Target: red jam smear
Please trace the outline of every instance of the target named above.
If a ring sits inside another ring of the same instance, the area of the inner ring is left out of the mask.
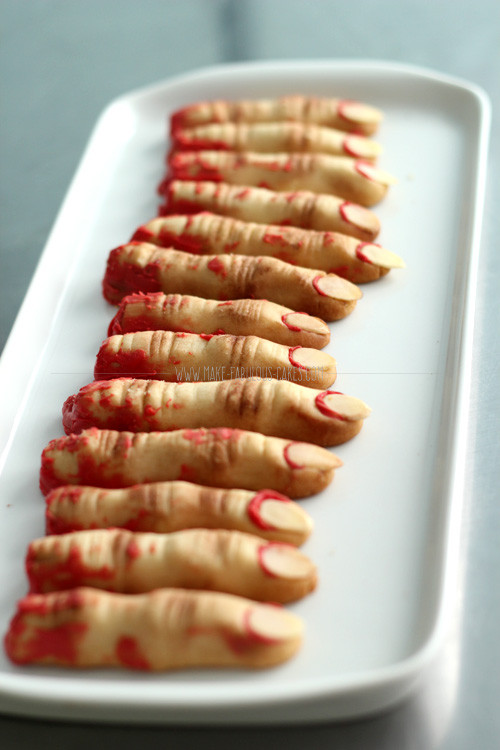
[[[261,504],[267,500],[274,500],[282,502],[291,502],[290,498],[275,491],[271,490],[261,490],[251,500],[247,507],[247,513],[251,521],[259,528],[266,530],[274,530],[276,527],[264,521],[260,514]]]
[[[344,416],[328,407],[325,403],[325,399],[328,395],[337,394],[341,395],[341,392],[328,390],[318,394],[315,399],[316,406],[321,413],[325,416],[343,421],[348,421],[347,417]]]
[[[197,155],[193,158],[185,158],[187,154],[191,155],[191,152],[181,152],[171,156],[169,163],[171,174],[174,179],[185,180],[207,180],[217,182],[221,182],[224,178],[217,167],[205,161],[201,157]]]
[[[43,451],[40,474],[40,488],[44,496],[57,487],[70,484],[85,485],[107,488],[121,488],[128,484],[122,472],[110,470],[105,464],[97,462],[95,458],[86,448],[92,432],[98,433],[97,428],[90,428],[85,435],[71,435],[67,437],[52,440]],[[49,454],[54,451],[73,452],[78,453],[77,458],[78,467],[76,473],[69,475],[65,473],[61,476],[55,469],[55,458]],[[132,444],[131,436],[126,433],[119,433],[118,440],[115,447],[115,457],[126,459]],[[142,481],[147,482],[147,477]]]
[[[267,232],[263,235],[262,240],[263,242],[274,246],[278,245],[279,246],[287,246],[289,243],[283,235],[278,234],[274,234],[271,232]]]
[[[137,642],[136,638],[124,635],[118,639],[115,648],[115,655],[118,662],[125,667],[138,670],[151,670],[151,665],[141,651]]]
[[[115,573],[110,567],[91,568],[83,564],[81,550],[75,546],[71,546],[66,560],[55,562],[37,560],[36,550],[30,545],[26,558],[26,571],[32,593],[43,593],[48,591],[61,590],[77,587],[83,585],[90,585],[97,582],[109,582],[115,577]]]
[[[102,288],[105,299],[112,304],[119,302],[126,295],[135,292],[161,292],[161,284],[159,280],[160,262],[154,262],[141,267],[132,263],[118,261],[123,255],[123,248],[117,248],[111,251],[108,260]]]
[[[139,377],[146,375],[153,377],[159,373],[153,365],[145,350],[139,349],[128,352],[119,351],[114,353],[105,342],[101,347],[98,353],[94,370],[94,376],[96,380],[106,380],[116,378],[117,376],[128,377]]]
[[[76,664],[79,644],[88,630],[88,625],[84,623],[66,623],[49,628],[29,626],[30,634],[28,639],[21,638],[28,626],[25,621],[25,615],[17,614],[12,621],[4,642],[6,652],[11,660],[17,664],[22,664],[46,662],[58,663],[71,666]]]
[[[231,150],[231,145],[225,141],[199,137],[195,136],[191,136],[181,131],[176,131],[174,137],[174,148],[181,150]]]
[[[131,237],[131,241],[144,242],[150,242],[154,240],[155,236],[154,232],[147,228],[147,226],[143,225],[138,228]]]
[[[224,263],[220,260],[218,256],[213,257],[207,264],[208,269],[216,274],[221,276],[222,278],[226,278],[228,272],[226,268]]]

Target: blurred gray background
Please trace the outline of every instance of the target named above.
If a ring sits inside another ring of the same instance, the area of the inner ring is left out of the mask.
[[[498,174],[499,170],[500,4],[495,0],[194,0],[0,0],[0,351],[6,340],[51,227],[95,121],[109,100],[132,89],[199,67],[235,61],[267,59],[364,58],[413,63],[470,80],[486,89],[495,104],[475,340],[475,375],[471,406],[471,448],[467,473],[467,509],[463,546],[464,564],[460,615],[443,658],[412,698],[386,715],[344,725],[264,729],[178,729],[75,726],[0,716],[0,746],[4,748],[136,748],[142,743],[177,748],[272,748],[278,744],[292,748],[444,748],[448,750],[491,749],[500,747],[499,703],[500,699],[500,566],[498,482],[500,399],[498,394],[500,254],[497,247],[500,231]],[[452,702],[445,705],[444,697],[452,679],[457,682]]]

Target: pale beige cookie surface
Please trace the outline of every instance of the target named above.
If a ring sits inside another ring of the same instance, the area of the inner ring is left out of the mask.
[[[336,274],[356,283],[363,283],[376,280],[388,273],[393,268],[403,268],[403,261],[397,255],[377,244],[362,242],[349,236],[338,233],[247,222],[208,212],[202,212],[195,215],[177,214],[156,218],[138,228],[131,240],[150,242],[161,246],[196,252],[202,255],[232,253],[251,256],[271,256],[295,265],[317,269]]]
[[[55,489],[46,497],[46,534],[57,534],[87,529],[117,527],[135,531],[167,533],[188,528],[218,528],[236,530],[254,534],[266,539],[285,542],[299,546],[307,539],[312,530],[313,522],[310,516],[300,505],[284,495],[267,489],[256,492],[243,490],[208,487],[180,481],[136,485],[121,489],[105,489],[87,486],[66,485]]]
[[[96,379],[102,380],[121,376],[182,382],[189,381],[217,381],[238,378],[282,378],[314,388],[328,388],[336,379],[336,364],[334,358],[322,351],[303,347],[288,347],[254,336],[245,336],[194,334],[156,330],[131,333],[109,337],[102,344],[97,355],[94,373]]]
[[[165,201],[159,213],[195,213],[204,210],[246,221],[268,224],[288,225],[321,231],[336,231],[369,242],[376,238],[380,230],[380,221],[374,213],[366,208],[333,195],[315,193],[310,191],[284,191],[278,192],[261,187],[234,185],[223,182],[180,180],[170,180],[163,187],[162,191]]]
[[[248,299],[220,301],[179,294],[166,295],[160,292],[130,295],[122,300],[118,311],[109,325],[108,336],[143,330],[164,330],[221,335],[228,334],[239,336],[255,335],[286,346],[302,346],[321,349],[329,343],[330,331],[326,323],[320,319],[265,300]]]
[[[266,299],[298,311],[302,311],[327,321],[342,319],[352,312],[362,294],[358,286],[334,274],[327,274],[323,271],[295,266],[275,258],[228,255],[201,256],[177,250],[161,248],[153,244],[132,242],[114,249],[109,256],[103,284],[104,297],[111,303],[119,303],[124,296],[133,292],[161,292],[196,296],[224,301],[247,298]]]
[[[308,190],[313,192],[332,194],[368,208],[382,201],[395,179],[392,175],[368,162],[347,157],[322,154],[291,154],[287,153],[261,154],[253,152],[241,152],[209,150],[172,152],[169,157],[169,177],[176,179],[221,181],[232,184],[258,186],[280,191]]]
[[[294,498],[304,497],[321,491],[332,481],[335,469],[342,465],[340,459],[328,450],[310,443],[289,441],[252,432],[227,428],[213,429],[179,430],[168,432],[136,433],[90,428],[79,434],[52,440],[43,451],[40,475],[40,488],[44,494],[61,485],[71,484],[113,488],[125,487],[140,483],[176,480],[180,479],[216,487],[255,490],[270,488]]]
[[[244,596],[255,600],[285,603],[298,600],[315,589],[317,578],[316,569],[312,561],[294,546],[286,543],[265,540],[255,535],[233,530],[197,528],[178,531],[166,534],[128,531],[124,529],[103,529],[78,531],[59,535],[42,537],[31,542],[26,555],[26,569],[32,593],[43,593],[89,585],[97,588],[124,593],[141,593],[161,588],[207,589]]]
[[[281,122],[266,123],[211,123],[190,128],[177,129],[172,137],[173,148],[191,150],[204,149],[208,150],[217,149],[271,153],[283,152],[320,153],[348,156],[372,161],[376,159],[381,152],[381,146],[374,141],[362,136],[331,128],[299,122]]]
[[[178,128],[192,127],[211,122],[219,123],[226,122],[270,122],[291,120],[317,124],[349,131],[353,130],[369,135],[375,132],[383,117],[382,112],[371,105],[351,99],[300,95],[296,94],[271,99],[246,99],[234,101],[220,100],[197,102],[176,111],[171,117],[171,129],[174,134]]]
[[[94,381],[67,399],[63,408],[63,424],[67,434],[75,433],[92,426],[101,428],[150,432],[184,428],[219,427],[239,428],[273,436],[295,440],[303,440],[325,446],[335,446],[353,438],[360,430],[364,420],[370,413],[369,407],[358,398],[332,391],[318,391],[284,380],[262,379],[257,378],[187,383],[169,383],[131,378],[120,378],[106,381]]]
[[[162,589],[146,594],[124,595],[84,587],[71,590],[46,594],[30,594],[19,602],[5,639],[5,648],[10,659],[17,664],[40,664],[75,668],[108,667],[155,671],[197,667],[235,667],[258,668],[269,667],[289,659],[301,646],[303,626],[299,618],[284,609],[227,594],[176,589]]]

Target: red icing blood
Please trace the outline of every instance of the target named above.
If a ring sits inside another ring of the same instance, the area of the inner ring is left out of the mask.
[[[218,167],[207,162],[195,152],[179,152],[172,155],[169,160],[172,177],[176,179],[185,180],[207,180],[217,182],[223,181],[223,176],[219,171]]]
[[[192,430],[194,429],[185,429],[182,434],[183,438],[187,440],[191,441],[196,445],[201,445],[209,440],[209,433],[202,429]]]
[[[239,435],[239,431],[231,428],[218,428],[204,429],[184,429],[182,435],[184,439],[192,441],[196,445],[200,445],[209,441],[237,439]]]
[[[230,253],[234,252],[237,248],[239,244],[239,241],[236,241],[232,243],[227,243],[224,247],[224,252],[226,253]]]
[[[153,232],[145,226],[140,226],[134,233],[130,241],[146,242],[150,242],[155,236],[154,232]]]
[[[208,341],[216,335],[217,334],[212,334],[200,333],[199,336],[202,339]]]
[[[329,270],[329,273],[333,273],[340,277],[348,279],[352,272],[352,271],[347,264],[343,264],[345,265],[338,266],[333,268]]]
[[[315,403],[318,409],[323,415],[343,421],[348,421],[346,417],[331,409],[325,404],[325,399],[327,395],[334,394],[341,394],[341,392],[328,390],[318,394],[315,399]]]
[[[274,234],[270,232],[268,232],[263,235],[262,240],[264,243],[272,245],[286,246],[289,244],[286,239],[282,235],[278,234]]]
[[[51,662],[55,661],[62,664],[73,665],[77,663],[77,653],[79,644],[89,627],[84,623],[66,623],[50,628],[36,627],[30,626],[30,637],[19,642],[20,638],[28,627],[21,612],[18,612],[13,619],[4,641],[7,654],[14,663],[23,664],[47,661]]]
[[[220,257],[216,256],[210,260],[207,264],[207,268],[208,268],[213,272],[225,278],[228,272],[223,262],[218,258]]]
[[[106,300],[112,303],[118,302],[127,294],[131,292],[161,292],[161,285],[157,276],[161,266],[159,262],[150,263],[143,267],[127,262],[118,262],[123,255],[123,248],[117,248],[110,252],[103,282],[103,294]]]
[[[304,365],[301,364],[294,359],[293,354],[297,349],[300,349],[304,347],[298,346],[294,346],[296,347],[289,348],[288,354],[288,358],[292,366],[307,370],[310,369]]]
[[[263,502],[270,499],[285,502],[291,502],[290,498],[272,490],[260,490],[252,499],[247,507],[247,513],[252,522],[258,527],[265,530],[270,530],[276,528],[276,527],[264,521],[260,515],[260,509]]]
[[[251,193],[251,188],[245,188],[240,191],[234,195],[234,198],[240,200],[245,200]]]
[[[139,349],[128,352],[119,351],[114,353],[108,347],[107,342],[104,342],[99,351],[96,360],[94,372],[94,376],[96,380],[105,380],[117,377],[117,375],[129,377],[140,377],[143,375],[153,376],[157,374],[157,370],[153,366],[145,350]]]
[[[136,540],[132,539],[127,545],[126,549],[126,553],[127,557],[131,560],[135,560],[141,556],[141,550]]]
[[[293,469],[303,469],[305,465],[301,465],[292,460],[289,455],[289,451],[290,447],[297,444],[295,440],[294,442],[289,443],[285,446],[284,451],[284,456],[285,460],[289,466]]]
[[[145,657],[141,652],[136,639],[129,636],[122,636],[117,641],[115,649],[115,654],[119,663],[128,668],[142,670],[150,670],[151,666]]]
[[[111,581],[115,575],[114,571],[105,565],[98,568],[89,568],[83,564],[80,548],[71,545],[67,559],[55,563],[37,560],[35,548],[30,544],[26,559],[26,571],[30,585],[30,592],[35,593],[43,593],[49,591],[68,589],[98,581]]]
[[[157,240],[161,246],[168,247],[173,247],[177,249],[187,251],[194,254],[199,254],[203,252],[204,248],[204,239],[196,235],[185,233],[177,234],[164,229],[163,228],[157,238]]]
[[[174,146],[180,150],[230,150],[231,146],[227,142],[220,140],[212,140],[208,138],[193,137],[184,132],[178,131],[175,133]]]
[[[76,523],[73,521],[67,521],[55,515],[47,507],[46,511],[45,518],[46,523],[45,530],[47,535],[57,535],[75,531],[83,530],[85,527],[81,524]],[[88,528],[96,528],[96,526],[92,526]]]
[[[160,215],[164,216],[179,213],[193,215],[200,213],[204,210],[198,203],[182,198],[177,198],[170,185],[165,195],[167,202],[161,206],[161,211]]]
[[[262,570],[270,577],[276,578],[279,577],[277,574],[272,571],[266,566],[264,552],[267,549],[271,547],[284,547],[288,549],[294,549],[293,545],[283,542],[272,541],[274,542],[269,542],[263,545],[259,546],[257,554],[259,563]]]
[[[186,464],[182,464],[180,468],[179,479],[185,481],[192,482],[196,482],[197,474],[195,468]]]
[[[216,305],[219,306],[225,306],[232,305],[233,303],[233,301],[223,301],[225,302],[220,302]]]

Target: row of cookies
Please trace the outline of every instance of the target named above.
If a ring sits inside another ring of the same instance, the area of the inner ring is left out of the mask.
[[[313,349],[326,345],[330,333],[321,319],[338,319],[349,313],[360,296],[355,286],[328,272],[308,272],[350,268],[347,274],[365,281],[382,276],[384,269],[364,278],[359,269],[399,264],[380,248],[322,232],[297,234],[205,213],[200,220],[191,215],[156,220],[138,230],[131,243],[111,253],[103,286],[107,300],[122,303],[96,360],[96,381],[68,399],[64,407],[64,427],[71,435],[51,442],[42,456],[41,487],[47,494],[47,537],[30,544],[26,564],[32,592],[19,606],[5,643],[13,661],[77,665],[110,664],[151,669],[210,664],[270,665],[289,657],[300,645],[301,621],[286,611],[258,604],[254,600],[291,602],[316,586],[316,566],[293,547],[307,538],[313,522],[301,507],[276,490],[301,498],[327,486],[340,462],[334,455],[312,443],[333,446],[355,435],[369,409],[359,400],[326,390],[336,378],[334,359]],[[345,223],[369,224],[366,211],[335,199],[338,214]],[[157,382],[178,380],[181,363],[196,373],[202,370],[208,383]],[[333,246],[321,268],[321,246]],[[248,137],[266,142],[269,135],[246,132]],[[268,293],[277,286],[287,291],[280,298]],[[282,128],[274,128],[274,140],[285,137]],[[259,256],[274,247],[278,258]],[[200,259],[185,249],[211,254]],[[179,250],[157,248],[166,242]],[[378,266],[370,252],[384,259]],[[182,133],[184,149],[190,133]]]

